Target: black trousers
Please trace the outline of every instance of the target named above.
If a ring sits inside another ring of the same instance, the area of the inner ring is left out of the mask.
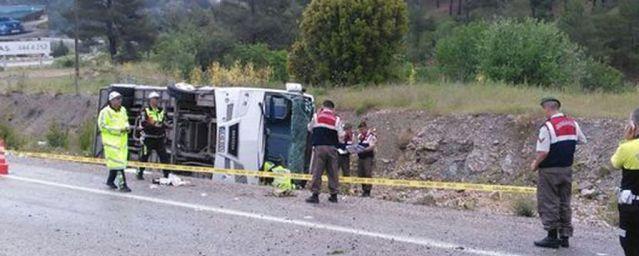
[[[166,150],[165,146],[165,142],[164,138],[145,138],[143,142],[143,151],[139,161],[144,162],[148,162],[150,155],[154,150],[158,156],[161,163],[170,163],[170,157]],[[166,170],[163,170],[164,177],[167,178],[170,172]],[[138,175],[142,175],[145,169],[140,167]]]
[[[123,180],[123,185],[126,186],[126,177],[123,169],[111,169],[113,170],[109,170],[109,175],[108,175],[106,184],[111,185],[111,184],[115,184],[115,180],[117,176],[118,172],[121,173]]]
[[[350,175],[350,155],[348,154],[343,154],[345,155],[339,154],[338,155],[338,169],[341,170],[342,174],[342,176],[347,177],[351,176]]]
[[[618,205],[619,211],[620,228],[625,232],[620,237],[620,241],[621,245],[624,250],[626,256],[639,256],[639,203],[635,202],[635,204],[631,205],[623,204],[625,205]]]

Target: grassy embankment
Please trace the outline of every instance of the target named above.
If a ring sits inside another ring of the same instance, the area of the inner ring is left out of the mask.
[[[639,96],[639,92],[635,91],[620,93],[588,93],[572,90],[560,90],[526,86],[514,86],[498,83],[481,83],[463,84],[443,82],[439,83],[421,83],[414,85],[391,84],[365,87],[339,88],[310,88],[309,92],[315,95],[320,100],[329,98],[335,101],[340,109],[353,110],[360,114],[375,109],[424,109],[439,114],[485,113],[516,114],[538,111],[538,100],[545,96],[555,96],[561,99],[567,112],[580,117],[600,117],[625,118],[632,109],[639,106],[635,101]],[[97,67],[90,65],[83,67],[79,91],[84,94],[94,94],[100,88],[116,82],[156,85],[162,85],[172,82],[171,75],[160,72],[157,65],[147,62],[135,64],[126,64],[117,66]],[[73,69],[35,68],[37,69],[19,69],[0,72],[0,93],[16,92],[29,93],[71,93],[75,92]],[[272,84],[267,87],[284,87]]]
[[[502,114],[518,114],[539,111],[538,103],[540,98],[547,96],[555,96],[561,100],[567,113],[581,117],[606,118],[625,118],[634,108],[639,107],[639,92],[635,91],[615,94],[611,93],[589,93],[557,90],[535,87],[514,86],[496,83],[484,84],[477,84],[428,83],[415,85],[389,85],[361,88],[312,89],[319,99],[332,98],[340,108],[354,110],[358,113],[363,113],[371,109],[399,108],[404,109],[424,109],[439,114],[497,113]]]

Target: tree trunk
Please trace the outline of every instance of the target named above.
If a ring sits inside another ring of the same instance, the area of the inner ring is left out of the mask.
[[[115,32],[114,25],[112,20],[108,20],[106,23],[106,27],[107,31],[106,31],[108,43],[109,44],[108,48],[112,62],[113,60],[114,62],[117,54],[117,36]],[[112,0],[107,0],[106,2],[106,6],[107,12],[112,12],[111,7],[112,9]]]
[[[256,7],[255,0],[250,0],[249,3],[251,15],[252,16],[248,18],[254,22],[251,22],[251,32],[250,39],[251,43],[255,44],[256,42],[256,33],[254,24],[255,24]]]
[[[436,8],[440,8],[440,0],[436,0]]]
[[[453,14],[453,0],[449,0],[449,16],[452,16]]]
[[[465,18],[467,22],[470,21],[469,9],[471,8],[468,8],[469,4],[468,2],[471,0],[465,0],[465,7],[467,8],[464,8],[465,14]]]
[[[462,12],[462,0],[458,0],[458,4],[457,15],[460,16],[461,16]]]

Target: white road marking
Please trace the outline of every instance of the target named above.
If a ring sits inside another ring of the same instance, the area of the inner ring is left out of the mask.
[[[281,217],[252,213],[236,210],[187,203],[176,201],[162,199],[122,193],[110,191],[83,187],[48,181],[10,175],[0,177],[26,182],[56,187],[97,194],[137,200],[147,202],[192,209],[198,211],[205,211],[232,216],[236,216],[265,221],[299,226],[351,234],[412,244],[441,249],[467,253],[478,255],[493,256],[517,256],[518,254],[472,248],[469,248],[462,245],[444,242],[427,238],[388,234],[363,230],[329,224],[317,223],[307,221],[290,219]]]

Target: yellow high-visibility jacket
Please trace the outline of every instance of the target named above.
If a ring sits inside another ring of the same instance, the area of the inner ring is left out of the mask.
[[[127,165],[128,155],[128,134],[127,129],[129,126],[127,113],[125,107],[120,107],[120,111],[116,111],[109,106],[107,106],[101,110],[98,117],[98,123],[101,133],[104,150],[104,154],[106,161],[107,169],[114,170],[125,169]]]

